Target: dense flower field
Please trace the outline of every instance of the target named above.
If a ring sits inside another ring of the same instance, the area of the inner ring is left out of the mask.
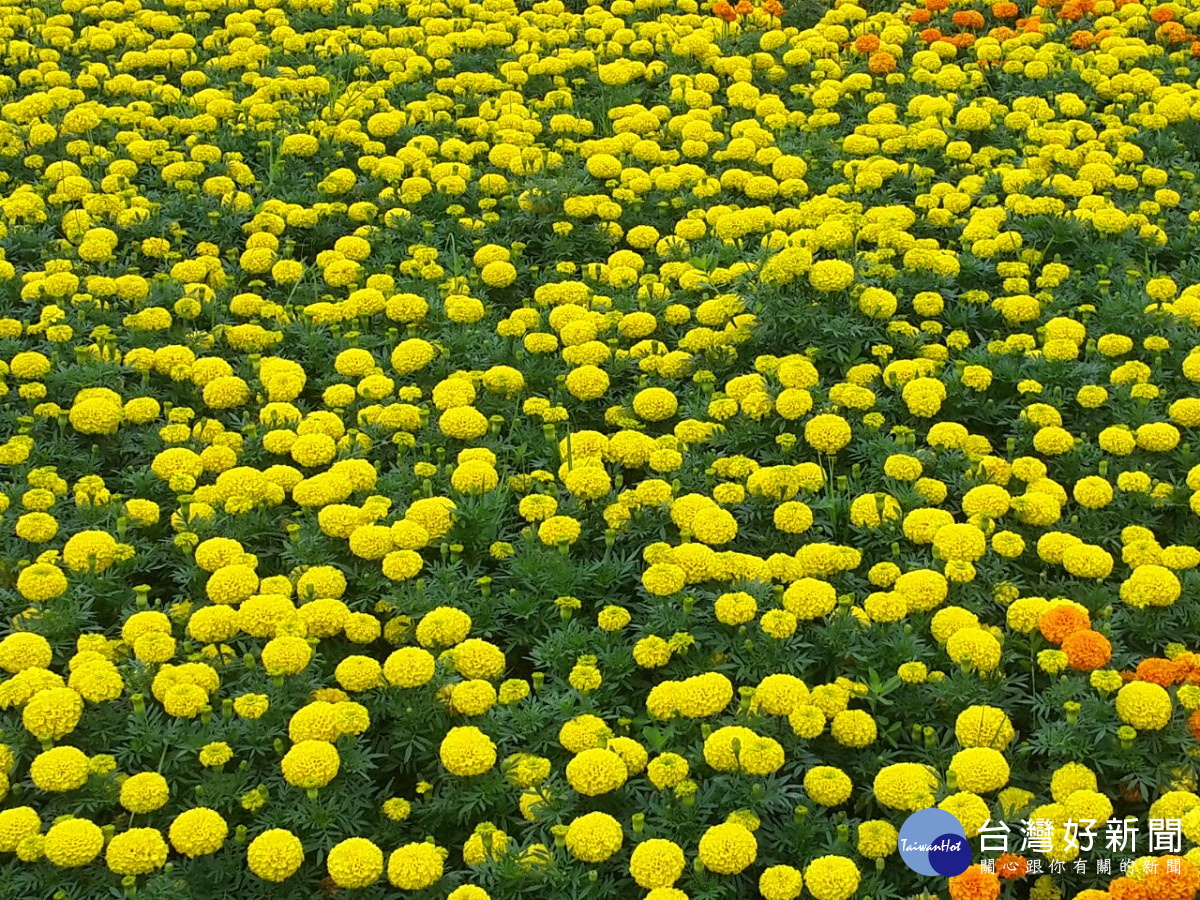
[[[25,0],[0,17],[0,604],[0,898],[290,898],[567,898],[892,900],[931,890],[958,900],[1191,900],[1200,888],[1200,333],[1200,4],[1093,0],[800,2],[483,0]],[[919,877],[897,855],[897,830],[911,812],[939,805],[975,839],[988,819],[1013,827],[1010,856],[949,881]],[[1071,839],[1066,823],[1129,818],[1141,829],[1132,867],[1101,873]],[[1149,820],[1179,820],[1183,843],[1168,856],[1145,841]],[[1022,848],[1019,823],[1054,827],[1047,845]]]

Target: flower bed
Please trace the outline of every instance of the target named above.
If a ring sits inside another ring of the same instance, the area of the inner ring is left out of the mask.
[[[3,9],[0,41],[0,604],[0,897],[282,897],[567,898],[887,900],[947,889],[952,900],[1190,900],[1200,888],[1200,572],[1200,205],[1200,6],[1102,0],[807,4],[618,0],[605,4],[292,0],[34,0]],[[934,805],[954,815],[974,848],[975,866],[947,882],[920,877],[896,849],[906,817]],[[1141,843],[1106,853],[1104,834],[1136,820]],[[1096,822],[1094,853],[1074,844],[1069,823]],[[1001,823],[1014,834],[1003,856],[985,843]]]

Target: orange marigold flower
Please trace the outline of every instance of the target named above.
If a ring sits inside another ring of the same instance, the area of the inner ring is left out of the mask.
[[[932,12],[940,12],[946,10],[949,6],[949,0],[925,0],[925,7]]]
[[[1150,18],[1156,23],[1160,24],[1171,21],[1175,18],[1175,12],[1169,7],[1160,5],[1154,8],[1150,14]]]
[[[985,23],[982,14],[975,10],[961,10],[954,13],[952,17],[953,24],[962,28],[977,29],[983,27]]]
[[[858,37],[854,43],[854,47],[857,52],[868,55],[875,52],[879,47],[881,43],[877,35],[870,34],[865,34]]]
[[[712,7],[713,14],[727,22],[732,22],[736,17],[736,13],[731,5],[725,0],[718,0]]]
[[[1181,23],[1172,21],[1162,25],[1156,31],[1156,35],[1158,39],[1167,43],[1180,43],[1191,38],[1186,29]]]
[[[1087,612],[1072,606],[1060,605],[1052,608],[1043,614],[1039,621],[1039,628],[1043,636],[1052,643],[1061,644],[1067,635],[1074,631],[1091,629],[1090,617]]]
[[[1181,679],[1181,683],[1200,683],[1200,654],[1189,652],[1185,652],[1174,658],[1174,662],[1182,668],[1184,673]]]
[[[995,860],[995,871],[1000,878],[1008,880],[1023,878],[1028,872],[1028,862],[1025,857],[1014,853],[1004,853]]]
[[[1151,894],[1146,885],[1140,883],[1130,878],[1122,876],[1112,880],[1108,887],[1108,892],[1112,900],[1151,900]]]
[[[928,28],[921,31],[918,36],[919,36],[920,40],[931,43],[941,39],[942,35],[941,31],[937,28]]]
[[[924,24],[929,22],[931,17],[929,10],[925,9],[916,9],[910,16],[909,21],[913,24]]]
[[[1093,35],[1087,31],[1076,31],[1072,33],[1070,40],[1071,46],[1075,49],[1087,49],[1091,47],[1093,43]]]
[[[885,52],[876,52],[870,56],[868,63],[868,67],[874,74],[886,74],[896,71],[897,63],[895,58],[892,54]]]
[[[1145,882],[1155,900],[1191,900],[1200,889],[1200,871],[1184,857],[1176,856],[1164,856],[1159,859],[1155,874],[1147,876]]]
[[[1200,710],[1195,710],[1189,716],[1187,722],[1188,729],[1193,738],[1200,742]]]
[[[975,35],[968,32],[963,32],[951,38],[943,38],[943,40],[960,49],[964,49],[974,44],[976,40]]]
[[[949,890],[952,900],[996,900],[999,896],[1001,888],[1000,881],[996,874],[989,872],[984,872],[977,866],[971,866],[962,874],[949,879]]]
[[[991,8],[992,14],[997,18],[1004,19],[1017,17],[1019,14],[1019,9],[1016,3],[1004,1],[993,4]]]
[[[1112,645],[1104,635],[1094,630],[1082,630],[1072,632],[1063,640],[1062,649],[1067,655],[1069,665],[1074,669],[1080,671],[1092,671],[1102,667],[1110,661],[1112,654]]]
[[[1138,665],[1136,672],[1136,680],[1150,682],[1165,687],[1171,686],[1181,680],[1186,670],[1174,661],[1164,658],[1151,657],[1144,660]]]

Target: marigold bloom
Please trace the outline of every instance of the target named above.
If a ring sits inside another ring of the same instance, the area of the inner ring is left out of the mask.
[[[1154,683],[1164,687],[1168,687],[1182,681],[1187,671],[1185,666],[1176,661],[1163,658],[1152,657],[1144,660],[1138,664],[1135,676],[1137,680]]]
[[[868,66],[873,73],[878,74],[887,74],[895,71],[897,67],[897,62],[895,57],[889,52],[880,52],[872,53],[868,61]]]
[[[1043,614],[1039,620],[1038,627],[1044,637],[1049,641],[1056,644],[1061,644],[1068,634],[1074,631],[1090,629],[1090,618],[1086,611],[1070,605],[1060,605],[1053,607]]]
[[[951,900],[996,900],[999,896],[1001,889],[1001,883],[999,878],[995,873],[982,871],[979,865],[972,865],[962,874],[950,878],[948,883]]]
[[[1024,877],[1028,870],[1028,861],[1024,856],[1013,853],[1004,853],[995,860],[995,872],[1001,879],[1012,880]]]
[[[1092,630],[1079,630],[1070,633],[1063,640],[1062,649],[1066,654],[1071,668],[1081,671],[1091,671],[1101,668],[1108,663],[1112,655],[1112,645],[1104,635]]]

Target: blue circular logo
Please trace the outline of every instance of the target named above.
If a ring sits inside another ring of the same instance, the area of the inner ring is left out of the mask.
[[[911,869],[922,875],[953,877],[961,874],[971,865],[971,850],[961,823],[951,813],[935,808],[930,808],[916,812],[907,818],[899,833],[898,848],[903,862]]]
[[[929,863],[938,874],[948,877],[953,877],[961,874],[971,865],[971,854],[970,847],[965,837],[955,834],[943,834],[937,838],[928,851]]]

